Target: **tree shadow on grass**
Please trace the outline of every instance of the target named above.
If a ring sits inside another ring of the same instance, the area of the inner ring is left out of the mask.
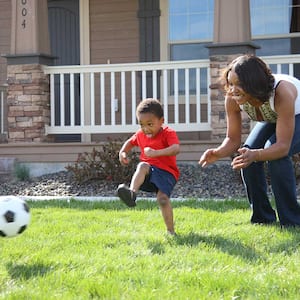
[[[62,208],[86,210],[102,209],[103,210],[151,210],[158,209],[158,205],[156,201],[151,200],[143,199],[137,201],[137,206],[133,208],[128,208],[125,204],[118,200],[104,201],[95,201],[77,200],[71,199],[69,200],[57,200],[27,201],[29,207],[42,209],[43,208]],[[172,201],[172,206],[174,209],[179,208],[185,208],[200,209],[216,211],[220,212],[224,212],[237,209],[248,209],[250,204],[245,200],[206,200],[186,199],[188,200],[176,201]]]
[[[53,266],[45,265],[40,263],[30,264],[17,264],[10,262],[6,264],[6,267],[10,276],[14,279],[25,279],[25,280],[29,279],[33,277],[41,277],[50,272],[53,271]]]
[[[193,247],[200,245],[198,244],[203,244],[217,249],[232,256],[236,256],[241,258],[246,261],[252,261],[250,262],[256,261],[262,259],[262,255],[256,251],[251,247],[247,246],[240,242],[236,240],[231,239],[216,235],[202,235],[195,233],[190,233],[174,237],[174,242],[178,245]]]

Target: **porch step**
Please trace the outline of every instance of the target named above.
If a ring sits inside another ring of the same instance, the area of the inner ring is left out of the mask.
[[[17,160],[16,158],[8,157],[0,157],[0,173],[1,175],[6,174],[12,174],[14,170],[15,165]]]

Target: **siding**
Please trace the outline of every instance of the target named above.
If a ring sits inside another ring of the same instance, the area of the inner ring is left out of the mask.
[[[139,25],[137,16],[138,6],[138,0],[90,0],[90,32],[91,64],[101,64],[109,62],[112,63],[122,63],[135,62],[139,61]]]

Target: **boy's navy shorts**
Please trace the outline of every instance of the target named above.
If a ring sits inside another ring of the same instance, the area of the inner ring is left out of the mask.
[[[157,193],[158,191],[159,190],[164,193],[170,198],[171,193],[177,181],[176,180],[174,176],[170,173],[154,166],[150,166],[150,170],[148,175],[147,175],[143,184],[141,185],[140,190],[148,192],[153,192]]]

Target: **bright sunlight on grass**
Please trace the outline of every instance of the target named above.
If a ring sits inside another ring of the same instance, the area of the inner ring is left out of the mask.
[[[300,257],[299,253],[300,231],[296,229],[281,229],[279,225],[262,226],[249,224],[251,213],[246,200],[210,201],[199,201],[193,200],[173,202],[177,236],[173,237],[166,235],[162,218],[155,202],[147,201],[139,201],[136,208],[129,209],[119,202],[53,201],[27,202],[31,208],[31,222],[27,230],[16,238],[1,238],[0,297],[2,299],[137,299],[141,300],[178,299],[299,299],[300,291]]]

